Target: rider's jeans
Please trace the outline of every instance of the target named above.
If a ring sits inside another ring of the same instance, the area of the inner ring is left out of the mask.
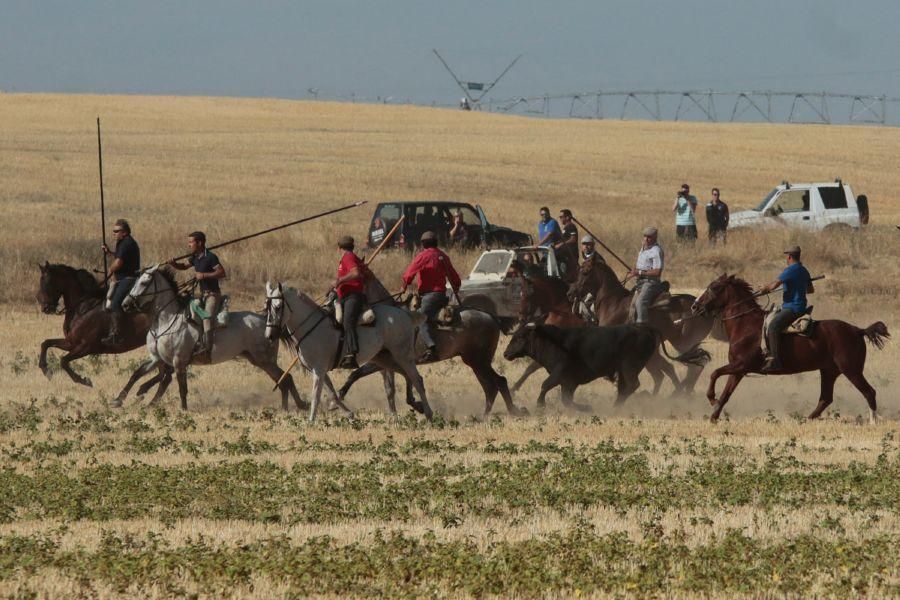
[[[448,305],[448,299],[446,293],[442,292],[429,292],[422,295],[421,300],[420,312],[426,315],[427,319],[420,329],[420,334],[427,349],[436,346],[433,337],[432,323],[436,320],[440,310]]]
[[[654,301],[661,292],[663,288],[661,281],[656,278],[639,278],[635,287],[636,300],[635,303],[636,323],[649,323],[650,307]]]
[[[122,303],[136,282],[136,277],[127,277],[116,281],[110,304],[110,311],[113,312],[123,313]]]
[[[769,348],[770,356],[777,360],[780,359],[779,352],[779,345],[781,333],[795,320],[802,315],[789,309],[782,309],[771,319],[767,335],[767,340]]]

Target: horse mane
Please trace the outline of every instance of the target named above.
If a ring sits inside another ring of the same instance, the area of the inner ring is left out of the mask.
[[[318,304],[310,297],[300,290],[289,286],[282,286],[282,291],[285,293],[290,292],[294,294],[298,299],[301,302],[312,308],[319,310],[322,310],[322,307]]]
[[[104,294],[104,290],[100,286],[95,277],[87,270],[82,268],[78,269],[64,264],[59,263],[49,265],[49,270],[57,272],[65,276],[75,280],[82,292],[88,297],[101,298]]]
[[[537,273],[526,275],[526,279],[531,280],[538,280],[542,282],[553,289],[554,292],[565,297],[568,292],[568,285],[561,279],[554,277],[550,277],[542,272],[539,274]]]
[[[187,306],[192,298],[190,292],[179,293],[179,285],[174,270],[166,266],[157,269],[156,272],[169,284],[176,296],[180,305],[183,307]]]

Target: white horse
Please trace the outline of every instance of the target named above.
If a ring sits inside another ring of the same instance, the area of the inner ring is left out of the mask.
[[[182,409],[187,409],[187,368],[189,364],[215,364],[241,357],[264,371],[277,382],[284,372],[277,365],[278,346],[269,342],[265,335],[266,319],[257,313],[245,311],[229,312],[228,325],[216,333],[209,362],[192,362],[194,350],[200,334],[200,327],[190,321],[188,298],[177,293],[177,284],[171,271],[156,267],[144,270],[123,302],[123,309],[127,312],[142,311],[151,313],[151,326],[147,336],[147,347],[151,358],[140,367],[148,373],[161,362],[175,368],[178,383]],[[282,406],[287,411],[289,392],[300,410],[305,408],[291,376],[287,375],[281,384]],[[162,381],[151,403],[156,402],[163,394],[172,379],[167,378]]]
[[[310,298],[298,290],[266,282],[267,302],[266,336],[272,340],[282,338],[290,341],[297,350],[303,365],[312,372],[314,384],[309,418],[311,422],[315,420],[323,386],[327,387],[338,407],[353,415],[336,393],[327,373],[336,366],[341,343],[342,332],[334,326],[329,314]],[[416,367],[415,358],[415,330],[424,320],[424,316],[384,303],[377,303],[372,306],[376,316],[374,325],[358,327],[359,351],[356,358],[361,364],[372,362],[388,370],[399,372],[407,377],[419,395],[426,418],[432,419],[432,411],[427,400],[423,380]]]

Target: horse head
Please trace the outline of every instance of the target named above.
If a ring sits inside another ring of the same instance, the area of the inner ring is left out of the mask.
[[[63,294],[63,288],[55,275],[55,271],[51,266],[47,260],[44,265],[38,265],[40,269],[41,273],[39,284],[39,288],[36,294],[36,298],[40,305],[43,313],[48,314],[57,314],[59,302]]]
[[[177,294],[177,285],[174,280],[174,276],[171,272],[159,268],[159,265],[155,265],[142,271],[122,303],[122,308],[126,313],[143,312],[148,312],[156,302],[159,295],[169,290]]]
[[[617,289],[625,291],[624,287],[619,283],[618,279],[613,271],[602,258],[595,254],[580,265],[577,278],[571,289],[572,299],[583,298],[590,293],[595,297],[601,297]]]
[[[277,281],[274,285],[267,281],[266,284],[266,323],[265,336],[269,341],[277,340],[282,334],[285,305],[284,291],[281,283]]]
[[[734,290],[742,281],[735,278],[735,276],[724,273],[711,282],[700,296],[696,298],[691,307],[691,313],[695,315],[710,314],[720,311],[733,301]]]

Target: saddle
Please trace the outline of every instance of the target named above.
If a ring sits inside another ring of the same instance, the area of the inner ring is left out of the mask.
[[[670,285],[668,281],[660,281],[661,290],[654,299],[650,307],[651,310],[661,310],[667,308],[669,302],[672,298],[672,295],[670,291]],[[637,294],[632,291],[631,300],[629,307],[629,322],[633,323],[636,319],[636,310]]]
[[[372,326],[375,324],[376,316],[374,311],[367,302],[364,306],[356,325],[359,326]],[[332,312],[334,320],[337,325],[341,325],[343,322],[343,311],[341,303],[336,298],[332,304]]]
[[[191,319],[196,325],[202,325],[202,321],[209,318],[213,318],[213,325],[214,329],[227,328],[229,311],[228,307],[230,299],[228,295],[223,295],[216,315],[211,315],[206,311],[200,298],[192,298],[189,304],[189,308]]]
[[[816,321],[812,319],[811,314],[814,307],[810,305],[801,316],[794,320],[785,330],[781,332],[781,335],[801,335],[807,337],[813,337]],[[762,339],[767,353],[769,352],[767,334],[770,323],[778,311],[773,306],[764,319],[762,331]]]

